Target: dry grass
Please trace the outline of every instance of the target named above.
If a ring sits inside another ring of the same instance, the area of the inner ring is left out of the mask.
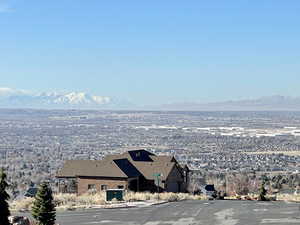
[[[105,192],[99,192],[101,193],[91,194],[86,194],[78,196],[75,194],[58,194],[54,196],[55,201],[62,204],[70,203],[74,203],[78,204],[87,205],[103,204],[105,201]]]
[[[20,211],[24,210],[27,211],[31,210],[31,207],[34,200],[33,198],[23,198],[25,199],[13,201],[10,205],[11,210],[16,211]]]
[[[60,194],[54,195],[54,199],[56,206],[57,210],[71,210],[79,208],[89,208],[93,206],[104,205],[108,203],[105,200],[105,192],[101,192],[94,194],[86,194],[79,196],[75,194]],[[185,193],[161,193],[158,195],[157,193],[141,192],[126,192],[124,198],[125,202],[144,201],[154,201],[161,200],[170,202],[184,200],[203,200],[208,199],[203,195],[192,195]],[[11,210],[16,211],[27,211],[31,210],[31,207],[34,200],[33,198],[23,198],[25,199],[15,201],[11,203]],[[110,203],[118,203],[118,201],[113,201]]]
[[[89,208],[93,206],[104,205],[108,203],[105,200],[105,192],[102,192],[94,194],[87,194],[79,196],[72,194],[60,194],[54,195],[54,198],[57,210],[71,210],[79,208]],[[165,192],[160,194],[147,192],[126,192],[124,198],[125,202],[144,201],[155,201],[159,200],[171,202],[185,200],[207,200],[207,197],[204,195],[193,195],[185,193],[169,193]],[[24,198],[24,199],[15,201],[10,203],[11,211],[30,211],[34,198]],[[300,194],[279,194],[275,195],[268,195],[267,198],[271,200],[292,201],[296,202],[300,202]],[[258,194],[250,194],[244,196],[234,195],[236,196],[225,197],[225,199],[236,200],[258,200]],[[118,201],[114,201],[110,203],[118,203]]]
[[[104,205],[105,203],[105,195],[104,191],[96,194],[86,194],[79,196],[75,194],[58,194],[54,196],[54,199],[56,204],[56,208],[59,210],[70,210],[78,208],[88,208],[95,205]]]
[[[162,200],[171,202],[175,201],[186,200],[203,200],[208,199],[203,195],[193,195],[185,193],[176,193],[166,192],[158,194],[156,192],[155,194],[147,192],[127,192],[123,199],[126,201],[138,201],[157,200]]]
[[[96,194],[87,194],[79,196],[75,194],[60,194],[54,195],[54,201],[57,209],[60,210],[70,210],[78,208],[88,208],[94,205],[104,205],[105,203],[105,193],[100,193]],[[30,211],[31,209],[32,204],[34,200],[33,198],[25,198],[23,199],[14,201],[10,204],[11,210],[16,211]]]

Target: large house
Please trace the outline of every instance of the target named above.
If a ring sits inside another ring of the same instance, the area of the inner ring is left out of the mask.
[[[102,191],[108,189],[124,189],[134,191],[147,191],[154,192],[158,191],[175,192],[185,192],[188,184],[188,176],[189,170],[187,166],[183,167],[179,165],[179,164],[173,156],[159,156],[145,150],[134,150],[116,155],[109,155],[101,160],[72,160],[66,161],[62,169],[58,172],[57,177],[59,180],[59,191],[66,193],[76,193],[80,195],[90,191]]]

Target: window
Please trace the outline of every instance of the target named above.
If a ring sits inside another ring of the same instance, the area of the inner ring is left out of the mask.
[[[124,186],[122,185],[118,185],[117,188],[120,189],[124,189]]]
[[[101,185],[101,191],[106,190],[107,190],[107,185]]]
[[[96,185],[94,184],[88,184],[88,190],[95,190],[96,189]]]

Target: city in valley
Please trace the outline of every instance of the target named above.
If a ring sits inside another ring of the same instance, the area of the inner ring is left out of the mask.
[[[47,180],[56,192],[58,184],[55,176],[66,160],[75,159],[83,159],[98,160],[108,155],[119,153],[134,149],[144,149],[159,155],[173,155],[180,164],[187,164],[191,172],[190,190],[194,191],[203,184],[212,183],[218,188],[228,191],[243,192],[257,191],[258,181],[264,178],[270,190],[278,192],[296,192],[300,184],[300,112],[188,112],[166,111],[105,111],[59,110],[6,109],[0,109],[0,165],[5,167],[12,185],[12,197],[17,198],[23,195],[27,189],[43,180]],[[244,183],[248,190],[243,187],[229,187],[238,183]]]

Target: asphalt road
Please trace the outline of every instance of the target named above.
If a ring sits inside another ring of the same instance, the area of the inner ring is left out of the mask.
[[[109,209],[93,209],[82,211],[75,211],[71,212],[57,213],[57,222],[61,225],[148,225],[205,225],[245,225],[272,224],[277,225],[300,224],[300,203],[272,202],[238,201],[182,201],[180,202],[170,203],[154,206],[139,208]]]

